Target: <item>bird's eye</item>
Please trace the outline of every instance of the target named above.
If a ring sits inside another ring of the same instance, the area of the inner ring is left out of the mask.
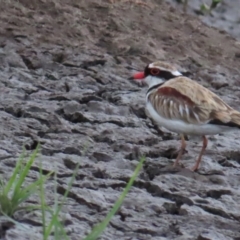
[[[150,70],[151,75],[155,76],[159,74],[160,72],[160,70],[156,68],[154,68]]]

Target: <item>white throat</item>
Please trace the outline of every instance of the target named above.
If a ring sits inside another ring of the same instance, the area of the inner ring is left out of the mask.
[[[161,78],[150,75],[148,75],[144,80],[144,81],[149,87],[150,88],[154,86],[162,83],[166,81],[166,80]],[[173,76],[174,78],[174,76],[177,77],[183,75],[178,71],[176,70],[171,72]]]
[[[144,81],[148,86],[150,88],[156,85],[163,83],[165,80],[160,78],[149,75],[150,76],[147,76],[144,80]]]

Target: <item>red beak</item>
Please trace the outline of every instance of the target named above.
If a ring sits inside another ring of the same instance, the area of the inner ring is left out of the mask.
[[[145,78],[145,76],[144,72],[139,72],[137,73],[136,73],[133,75],[133,79],[140,79],[138,80],[143,79]]]

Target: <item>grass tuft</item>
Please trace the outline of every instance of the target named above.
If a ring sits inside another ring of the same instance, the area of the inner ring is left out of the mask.
[[[135,170],[127,185],[122,193],[119,198],[114,205],[112,209],[107,215],[103,221],[95,227],[93,229],[89,235],[85,238],[82,240],[96,240],[100,235],[106,228],[107,226],[122,204],[126,196],[133,184],[139,172],[140,171],[145,160],[145,157],[142,157]]]
[[[40,206],[28,206],[22,207],[22,203],[26,202],[30,196],[36,193],[40,185],[42,185],[51,174],[51,173],[45,176],[42,175],[38,180],[25,186],[26,178],[29,172],[31,167],[35,160],[39,149],[39,144],[31,155],[30,154],[29,160],[25,163],[24,159],[25,155],[25,148],[19,159],[16,165],[10,178],[7,182],[2,179],[0,181],[0,212],[1,214],[9,217],[13,217],[14,213],[20,210],[28,210],[36,208],[36,210]]]
[[[55,201],[53,209],[49,209],[52,216],[50,222],[46,223],[45,204],[45,195],[42,183],[41,188],[39,194],[41,201],[42,216],[43,230],[43,240],[47,240],[52,233],[53,233],[54,237],[54,239],[58,240],[59,239],[64,239],[68,240],[69,238],[65,232],[63,224],[60,222],[59,218],[59,214],[61,210],[64,203],[66,203],[68,194],[72,187],[72,185],[76,177],[80,165],[80,161],[76,166],[69,182],[67,186],[67,188],[63,196],[63,199],[59,202],[57,190],[57,177],[56,170],[54,176],[55,187],[55,191],[54,195],[55,197]],[[40,168],[40,175],[42,175],[42,168]]]
[[[37,210],[41,210],[42,232],[42,239],[46,240],[53,236],[55,240],[64,239],[69,240],[63,225],[59,218],[59,215],[63,206],[67,201],[67,197],[75,179],[81,162],[77,163],[67,187],[67,188],[60,202],[57,191],[57,171],[54,171],[54,180],[55,185],[54,196],[54,206],[47,206],[46,201],[45,189],[44,188],[46,180],[53,174],[53,171],[46,175],[43,174],[41,161],[39,168],[40,170],[38,179],[32,183],[26,185],[26,179],[31,167],[36,159],[40,146],[38,145],[27,161],[24,161],[25,157],[25,148],[18,161],[9,180],[5,182],[3,179],[0,179],[0,214],[5,216],[16,225],[22,225],[13,218],[14,213],[20,210],[29,210],[27,211]],[[145,157],[142,157],[128,183],[119,198],[114,205],[103,221],[93,228],[91,232],[84,240],[96,240],[106,228],[113,217],[119,209],[137,176],[142,167]],[[23,206],[21,205],[28,200],[30,196],[38,193],[40,201],[40,205],[28,206],[29,205]],[[46,217],[46,212],[50,213],[50,219]]]

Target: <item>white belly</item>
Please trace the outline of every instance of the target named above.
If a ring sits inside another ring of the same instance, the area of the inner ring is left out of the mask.
[[[169,130],[173,132],[180,133],[188,135],[211,135],[218,134],[222,132],[227,131],[236,130],[236,128],[235,128],[224,126],[209,124],[195,125],[197,124],[188,124],[180,120],[167,119],[159,115],[154,109],[151,104],[152,103],[147,102],[146,108],[152,119],[160,126],[164,127]]]

